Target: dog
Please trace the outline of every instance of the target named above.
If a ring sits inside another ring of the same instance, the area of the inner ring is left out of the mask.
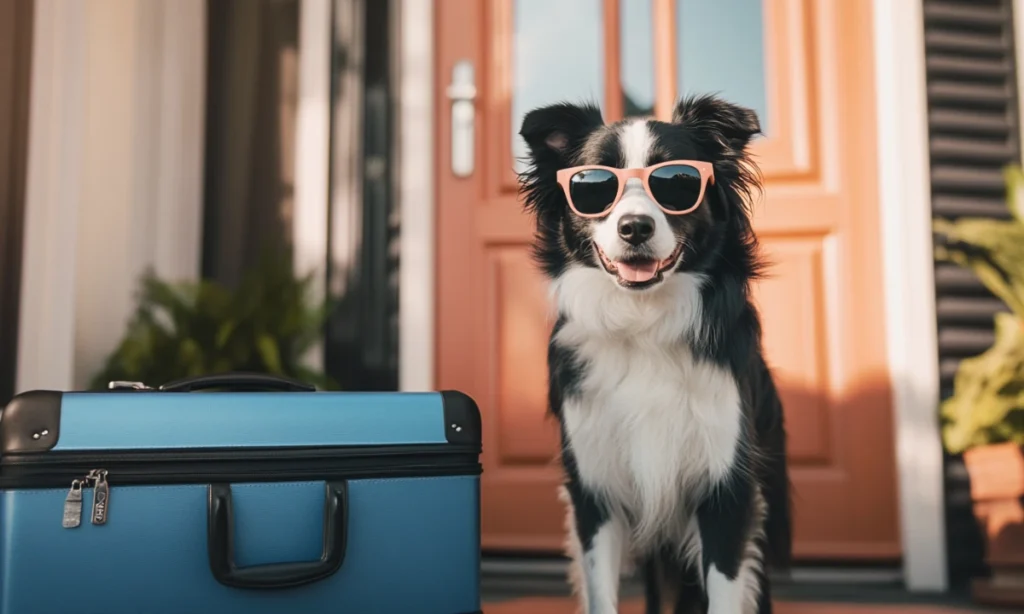
[[[748,145],[761,131],[756,113],[711,94],[680,99],[669,122],[635,117],[607,125],[594,104],[557,103],[530,111],[523,119],[520,134],[527,144],[526,165],[518,180],[525,207],[535,220],[534,259],[549,281],[556,316],[548,347],[550,413],[559,425],[572,585],[583,613],[604,614],[617,612],[620,575],[639,565],[644,577],[647,612],[738,614],[770,614],[772,607],[767,568],[788,568],[792,546],[785,428],[782,404],[763,353],[760,317],[751,297],[751,285],[766,269],[749,217],[762,182]]]

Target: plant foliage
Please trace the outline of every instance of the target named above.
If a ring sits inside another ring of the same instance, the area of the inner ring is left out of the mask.
[[[241,371],[280,375],[305,381],[324,389],[335,388],[333,383],[326,375],[303,366],[302,357],[321,340],[329,304],[315,305],[311,297],[313,275],[295,278],[290,257],[267,253],[255,268],[249,271],[234,289],[208,280],[191,283],[172,283],[158,278],[148,271],[141,280],[137,296],[137,306],[124,337],[90,384],[91,389],[106,389],[108,381],[117,380],[140,381],[152,385],[159,385],[181,378]]]
[[[955,376],[953,395],[941,405],[944,445],[950,453],[960,453],[972,447],[1009,442],[1024,445],[1024,173],[1017,166],[1006,169],[1007,199],[1012,215],[1010,220],[964,218],[956,221],[939,220],[935,222],[937,258],[971,269],[985,286],[1008,306],[1010,311],[997,314],[995,318],[995,340],[992,346],[980,355],[963,360]]]

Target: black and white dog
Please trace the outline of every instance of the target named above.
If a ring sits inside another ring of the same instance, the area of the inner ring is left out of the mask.
[[[762,614],[772,611],[766,565],[788,566],[790,550],[789,486],[781,402],[762,352],[760,319],[749,286],[763,268],[750,220],[752,195],[760,189],[759,173],[748,152],[748,143],[761,130],[755,113],[710,95],[681,100],[670,123],[634,118],[606,126],[597,107],[558,103],[528,113],[520,131],[529,147],[529,166],[519,179],[527,207],[536,217],[535,256],[550,282],[558,317],[549,343],[550,409],[561,425],[567,519],[574,585],[584,613],[617,612],[620,573],[637,563],[644,568],[648,613],[661,612],[664,605],[679,613]]]

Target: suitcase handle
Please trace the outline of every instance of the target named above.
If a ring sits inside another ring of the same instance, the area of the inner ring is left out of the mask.
[[[315,386],[294,379],[273,375],[257,373],[229,373],[195,377],[178,380],[161,386],[159,390],[163,392],[188,392],[213,388],[227,388],[237,391],[270,391],[293,392],[316,392]]]
[[[347,542],[347,521],[348,511],[347,482],[327,482],[325,489],[323,544],[322,554],[319,560],[306,562],[257,565],[239,568],[234,561],[234,533],[231,488],[229,484],[211,484],[209,488],[208,515],[208,554],[211,570],[216,580],[226,586],[248,589],[279,589],[296,587],[325,579],[339,570],[345,557]]]

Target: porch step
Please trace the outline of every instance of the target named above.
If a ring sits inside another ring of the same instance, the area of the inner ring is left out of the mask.
[[[568,560],[556,557],[545,558],[537,557],[506,557],[484,556],[481,565],[482,577],[485,583],[495,586],[522,587],[536,587],[540,592],[535,594],[559,594],[567,590],[566,581],[568,570]],[[900,586],[902,582],[902,571],[897,567],[852,567],[824,566],[795,566],[788,575],[774,575],[773,582],[777,585],[795,585],[808,586],[821,585],[893,587]],[[623,576],[624,586],[640,586],[640,578],[633,576]]]

